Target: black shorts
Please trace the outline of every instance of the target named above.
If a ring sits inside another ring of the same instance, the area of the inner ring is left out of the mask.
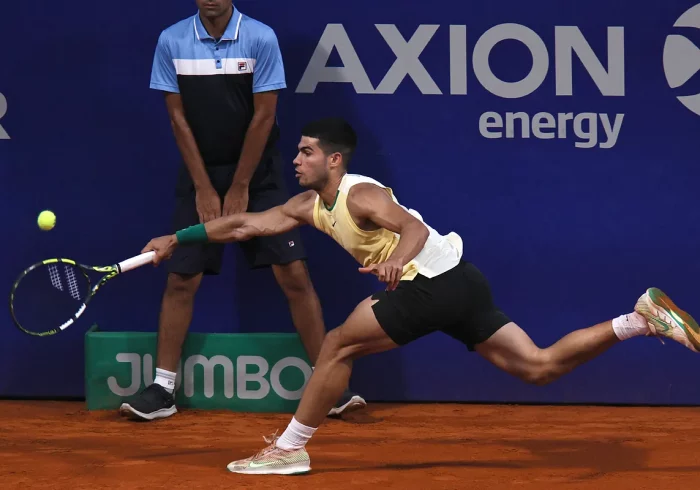
[[[287,264],[297,260],[306,260],[306,255],[298,228],[277,236],[257,237],[238,243],[241,247],[250,268],[257,268]],[[248,212],[260,212],[285,203],[289,198],[283,178],[281,155],[275,150],[267,150],[254,175],[249,186]],[[170,260],[166,262],[168,272],[184,274],[194,274],[203,273],[209,275],[220,273],[224,249],[224,243],[208,243],[178,247]],[[187,168],[182,165],[176,188],[176,204],[172,226],[173,232],[199,223],[195,200],[195,189]],[[232,182],[236,165],[207,167],[207,172],[212,183],[222,201]]]
[[[454,268],[435,277],[428,278],[420,274],[410,281],[400,281],[399,286],[393,291],[383,291],[375,293],[372,298],[378,300],[372,307],[376,318],[388,336],[399,345],[404,345],[426,335],[436,331],[441,331],[465,344],[470,351],[474,351],[474,346],[486,340],[511,320],[494,305],[489,285],[482,273],[471,263],[462,261]]]

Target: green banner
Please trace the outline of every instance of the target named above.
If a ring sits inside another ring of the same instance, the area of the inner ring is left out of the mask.
[[[212,334],[190,333],[185,342],[176,380],[176,403],[178,407],[204,409],[224,409],[241,412],[262,412],[293,413],[312,371],[298,334],[257,333],[253,334]],[[86,401],[88,410],[117,409],[124,398],[133,395],[152,383],[155,375],[156,334],[139,332],[102,332],[94,325],[85,335],[85,375]]]

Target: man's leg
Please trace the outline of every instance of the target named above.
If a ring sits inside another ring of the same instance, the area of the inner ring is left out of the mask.
[[[499,368],[529,383],[543,385],[553,381],[572,370],[579,365],[597,356],[620,341],[614,333],[611,320],[592,327],[572,332],[550,347],[542,349],[535,345],[529,336],[515,323],[511,322],[499,329],[486,341],[474,347],[477,352]],[[646,328],[644,321],[641,328]]]
[[[376,301],[368,297],[360,303],[342,325],[331,331],[326,335],[315,369],[306,387],[294,417],[282,436],[261,453],[251,458],[230,463],[227,467],[231,472],[265,474],[290,474],[310,471],[309,459],[304,446],[324,420],[327,414],[344,391],[349,381],[354,360],[367,355],[390,350],[398,346],[385,332],[379,324],[371,307]]]
[[[315,366],[326,334],[320,302],[314,288],[304,261],[297,260],[285,265],[273,265],[272,267],[276,280],[287,298],[293,322],[300,336],[303,345],[311,363]],[[351,391],[348,384],[328,413],[329,416],[337,416],[363,408],[367,405],[364,399],[356,393]]]
[[[202,273],[194,274],[181,274],[170,272],[168,276],[165,290],[162,299],[157,340],[156,375],[153,384],[147,387],[135,397],[121,404],[120,413],[124,416],[134,419],[147,421],[171,416],[177,412],[174,399],[177,369],[182,349],[192,317],[194,300],[202,278]]]
[[[154,383],[147,387],[137,395],[121,404],[120,414],[138,420],[151,420],[168,417],[177,412],[174,395],[177,370],[184,342],[192,319],[194,300],[204,274],[218,274],[222,265],[223,244],[211,243],[177,248],[169,261],[165,264],[168,274],[165,290],[162,298],[157,341],[156,366]],[[181,175],[182,181],[178,184],[177,200],[173,223],[174,230],[185,228],[199,222],[194,190],[185,175]],[[232,169],[208,169],[211,180],[221,194],[226,188],[225,184]]]
[[[162,299],[157,340],[157,348],[155,376],[154,382],[134,397],[121,404],[120,414],[132,419],[148,421],[171,416],[177,412],[175,401],[176,374],[183,346],[192,318],[194,300],[204,274],[185,274],[170,272],[168,276],[166,287]]]
[[[314,367],[317,363],[319,354],[326,334],[320,302],[313,285],[304,261],[296,260],[286,265],[272,265],[273,272],[278,283],[287,298],[292,319],[308,357]],[[363,398],[349,389],[349,385],[347,385],[328,412],[328,416],[337,416],[364,408],[367,404]]]
[[[470,291],[465,280],[465,263],[460,263],[453,268],[431,278],[419,274],[410,280],[401,281],[396,289],[379,291],[359,304],[343,325],[329,332],[324,341],[316,368],[307,385],[294,417],[282,435],[268,447],[251,458],[230,463],[227,468],[232,472],[255,474],[286,474],[306,472],[310,470],[310,459],[304,447],[325,418],[325,413],[348,381],[354,360],[365,355],[382,352],[404,345],[439,330],[443,330],[454,325],[464,317],[468,305],[464,298]],[[457,336],[463,332],[452,332]]]
[[[619,342],[636,336],[647,335],[661,335],[677,341],[695,352],[700,351],[700,330],[696,321],[688,314],[680,309],[663,293],[657,289],[652,288],[640,298],[633,312],[591,327],[575,331],[567,335],[548,348],[540,349],[519,326],[511,322],[496,331],[489,339],[475,346],[476,351],[499,368],[527,382],[539,385],[547,384],[570,372],[578,366],[596,357]]]
[[[347,386],[351,375],[353,361],[358,358],[372,354],[387,351],[399,346],[388,336],[379,324],[371,307],[376,300],[368,298],[361,302],[351,314],[343,325],[330,331],[327,335],[312,377],[309,381],[294,417],[300,423],[306,426],[317,428],[323,421],[326,414]],[[281,442],[285,440],[283,435]]]
[[[182,348],[185,339],[192,319],[195,296],[204,274],[187,274],[169,273],[165,291],[163,296],[159,320],[156,365],[157,369],[175,373],[181,356]],[[174,383],[167,387],[174,388]],[[159,382],[156,375],[155,382]]]
[[[271,265],[276,280],[287,299],[291,316],[307,355],[312,365],[316,364],[326,332],[322,314],[321,304],[314,288],[305,264],[302,260],[296,260],[288,264],[282,265]]]

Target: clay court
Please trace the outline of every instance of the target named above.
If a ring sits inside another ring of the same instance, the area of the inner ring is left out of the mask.
[[[413,488],[418,489],[499,488],[636,489],[654,488],[692,489],[700,486],[700,429],[694,421],[699,410],[691,408],[553,407],[534,406],[431,404],[409,405],[371,404],[366,411],[355,413],[342,420],[329,419],[309,444],[313,472],[294,477],[235,475],[225,469],[229,460],[247,457],[264,446],[262,436],[283,430],[291,416],[284,414],[248,414],[228,412],[183,411],[171,419],[150,423],[131,422],[119,417],[116,412],[87,412],[81,402],[39,402],[1,401],[0,406],[0,476],[3,488],[111,488],[115,489],[154,488],[271,488],[280,489]]]

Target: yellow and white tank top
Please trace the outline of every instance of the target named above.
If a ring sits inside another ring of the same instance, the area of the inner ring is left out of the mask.
[[[399,243],[400,235],[384,228],[371,231],[361,230],[354,221],[347,207],[347,197],[351,187],[359,183],[370,183],[385,189],[395,202],[399,204],[391,189],[371,178],[355,174],[345,174],[341,182],[333,205],[329,209],[317,194],[313,214],[314,226],[331,237],[357,260],[363,267],[384,262],[389,258]],[[462,255],[462,240],[454,231],[444,236],[425,223],[417,211],[401,206],[426,225],[430,234],[421,252],[410,262],[404,266],[402,280],[412,280],[418,273],[430,278],[451,269],[459,263]]]

